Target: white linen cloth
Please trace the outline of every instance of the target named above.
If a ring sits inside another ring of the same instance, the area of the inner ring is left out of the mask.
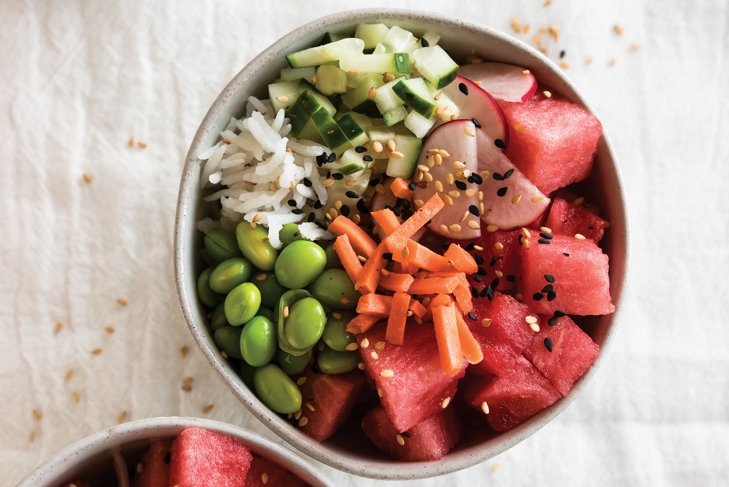
[[[398,2],[373,0],[287,2],[201,1],[104,2],[3,0],[0,4],[0,243],[1,266],[0,291],[0,485],[13,485],[65,445],[119,421],[164,415],[204,416],[243,425],[270,437],[274,436],[239,404],[195,348],[181,315],[173,282],[172,259],[173,217],[183,158],[195,129],[218,92],[253,56],[302,22],[346,8],[395,6],[437,11],[510,32],[512,16],[532,26],[527,42],[538,28],[553,24],[559,28],[559,42],[545,41],[554,60],[563,49],[569,75],[590,101],[616,148],[627,192],[632,244],[631,273],[618,333],[600,372],[570,408],[536,435],[495,459],[458,473],[413,484],[430,486],[637,485],[716,486],[729,484],[729,330],[726,307],[729,296],[729,101],[729,5],[723,0],[645,2],[556,0],[546,7],[544,0],[439,2],[426,0]],[[321,467],[337,486],[372,486],[379,483]],[[194,377],[190,393],[180,388],[185,377]]]

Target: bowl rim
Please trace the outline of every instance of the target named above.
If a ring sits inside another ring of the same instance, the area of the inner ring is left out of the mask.
[[[202,144],[236,90],[261,69],[258,65],[273,53],[313,32],[323,32],[328,27],[340,24],[352,25],[378,16],[384,22],[397,23],[409,18],[432,24],[467,30],[472,34],[500,41],[530,57],[536,65],[554,75],[571,94],[571,98],[593,113],[595,113],[579,91],[554,62],[529,45],[499,30],[428,11],[404,9],[369,9],[365,8],[342,11],[317,18],[298,27],[281,37],[251,60],[238,72],[219,94],[204,117],[193,139],[185,159],[178,196],[174,238],[174,260],[176,287],[188,329],[207,360],[228,387],[250,412],[287,443],[309,456],[339,470],[364,477],[387,480],[405,480],[432,477],[463,469],[492,458],[524,440],[548,423],[569,406],[597,371],[613,341],[618,319],[622,314],[621,297],[624,293],[629,269],[629,233],[623,182],[613,147],[604,131],[601,137],[608,170],[612,171],[617,192],[614,196],[623,225],[623,232],[616,236],[616,245],[623,250],[622,273],[618,282],[610,282],[617,295],[612,297],[617,309],[611,316],[601,346],[601,352],[592,367],[575,384],[570,394],[515,428],[499,435],[500,440],[487,448],[476,445],[458,456],[437,461],[408,462],[365,460],[337,451],[332,447],[305,436],[263,405],[243,383],[215,348],[210,346],[210,338],[204,323],[197,323],[192,310],[198,305],[195,296],[188,295],[187,281],[196,277],[185,263],[186,230],[195,225],[192,202],[199,189],[198,181],[199,175],[197,155],[203,149]]]
[[[251,451],[259,454],[284,467],[307,482],[314,487],[328,487],[332,485],[329,480],[316,470],[313,465],[302,459],[293,451],[277,444],[271,440],[244,428],[224,422],[209,419],[171,416],[142,419],[121,424],[94,433],[68,445],[42,464],[19,484],[18,487],[55,487],[65,480],[68,471],[82,465],[97,455],[132,442],[175,435],[187,427],[199,427],[235,438],[250,447]]]

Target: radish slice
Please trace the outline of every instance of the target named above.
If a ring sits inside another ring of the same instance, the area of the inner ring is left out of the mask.
[[[537,79],[530,71],[515,65],[493,62],[484,62],[484,63],[465,65],[459,69],[459,74],[471,80],[489,93],[493,98],[511,102],[524,102],[529,100],[537,90]]]
[[[485,210],[481,216],[482,221],[487,224],[495,225],[500,229],[510,229],[520,226],[524,226],[534,221],[546,208],[550,201],[527,177],[523,175],[497,146],[492,138],[482,132],[477,133],[478,170],[483,179],[480,189],[483,193],[483,202]]]
[[[478,179],[468,177],[477,170],[477,140],[476,135],[478,131],[471,120],[455,120],[444,124],[433,130],[423,143],[416,171],[413,179],[418,185],[414,192],[414,201],[426,201],[437,191],[447,205],[434,216],[428,226],[431,231],[446,237],[456,239],[472,239],[480,236],[480,207],[478,197],[479,186]],[[442,164],[437,164],[438,159],[435,155],[439,149],[448,153],[439,152]],[[425,173],[421,168],[428,168]]]
[[[502,140],[504,144],[508,143],[506,120],[493,97],[482,88],[469,79],[459,75],[448,85],[442,90],[458,107],[460,112],[459,119],[474,120],[477,126],[493,140]]]

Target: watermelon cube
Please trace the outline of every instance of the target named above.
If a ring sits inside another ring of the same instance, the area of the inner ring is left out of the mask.
[[[272,487],[305,487],[305,482],[287,470],[275,463],[259,455],[253,455],[253,459],[249,470],[247,476],[245,487],[261,487],[265,486]]]
[[[580,234],[598,244],[603,235],[608,222],[599,217],[594,209],[583,205],[578,206],[561,198],[554,198],[545,225],[551,229],[554,234],[573,236],[576,234]]]
[[[549,238],[539,235],[532,234],[528,241],[528,246],[521,246],[522,266],[522,288],[524,301],[531,309],[540,314],[551,315],[556,311],[577,315],[599,315],[612,313],[615,309],[610,297],[608,256],[591,240],[583,240],[573,237],[554,235]]]
[[[481,363],[471,365],[471,371],[481,374],[503,375],[507,373],[522,352],[532,341],[534,334],[526,320],[537,319],[526,306],[507,294],[496,293],[492,302],[484,299],[477,300],[473,311],[465,317],[468,325],[477,341],[481,346],[483,351],[483,359]]]
[[[299,420],[301,430],[316,440],[321,441],[325,440],[332,436],[347,419],[352,409],[362,397],[366,386],[366,379],[365,374],[357,370],[348,373],[336,375],[310,372],[305,375],[306,381],[301,387],[303,404],[302,411],[302,417],[306,417],[306,421]]]
[[[132,487],[168,487],[169,481],[170,462],[171,456],[170,449],[172,442],[171,440],[154,440],[140,460],[136,468],[136,474],[132,482]]]
[[[173,442],[171,447],[170,478],[169,485],[180,487],[238,487],[245,485],[246,477],[252,461],[252,456],[250,451],[247,447],[236,440],[227,436],[196,427],[189,427],[182,430]]]
[[[406,331],[404,345],[397,346],[385,342],[385,326],[379,325],[366,333],[358,335],[362,359],[365,364],[365,370],[375,385],[381,398],[381,403],[398,432],[407,431],[415,425],[441,410],[443,401],[455,395],[458,381],[465,373],[467,364],[464,359],[461,371],[453,375],[446,374],[441,365],[433,325],[425,322],[423,325],[410,324]]]
[[[362,422],[362,428],[366,436],[381,450],[397,460],[412,461],[421,461],[436,460],[442,457],[455,446],[461,435],[462,427],[453,407],[442,409],[437,413],[413,426],[407,432],[401,432],[391,423],[387,412],[379,406],[366,413]]]
[[[564,396],[568,394],[576,380],[580,378],[592,364],[599,354],[600,347],[566,315],[561,317],[551,317],[543,321],[549,326],[542,326],[541,330],[535,335],[531,344],[524,350],[523,354],[542,375]]]
[[[550,383],[533,365],[522,356],[518,356],[513,365],[505,374],[498,376],[470,376],[468,382],[463,388],[465,398],[473,406],[483,412],[490,427],[497,432],[502,432],[513,428],[555,402],[561,397],[559,393]]]
[[[557,96],[546,98],[540,94],[523,103],[499,101],[498,103],[506,119],[509,131],[509,142],[506,152],[507,156],[531,182],[539,188],[545,195],[557,189],[585,179],[590,173],[598,141],[602,133],[602,127],[597,118],[583,107]]]

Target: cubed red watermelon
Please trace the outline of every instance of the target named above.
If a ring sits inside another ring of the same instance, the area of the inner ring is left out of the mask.
[[[490,285],[494,290],[505,291],[510,291],[514,289],[520,276],[519,230],[507,231],[483,232],[478,244],[484,249],[477,253],[482,256],[478,260],[481,270],[481,283],[476,283],[475,287],[479,289],[484,285]],[[498,279],[497,285],[493,287],[494,279]],[[477,274],[470,276],[472,281],[476,278]]]
[[[404,344],[400,346],[386,343],[384,325],[379,325],[366,333],[358,335],[361,355],[365,365],[365,370],[376,386],[383,406],[393,424],[398,431],[407,431],[415,425],[439,411],[444,400],[455,395],[458,381],[465,373],[467,364],[464,359],[461,371],[451,376],[444,371],[440,362],[433,324],[425,323],[421,325],[412,324],[407,327]]]
[[[604,231],[607,226],[607,221],[599,217],[594,209],[582,205],[578,206],[561,198],[554,198],[545,225],[551,229],[554,234],[573,236],[578,233],[598,244],[603,237]]]
[[[132,482],[132,487],[168,487],[169,482],[170,462],[171,456],[170,449],[172,440],[153,440],[148,449],[140,460],[136,468],[136,474]]]
[[[181,487],[238,487],[245,485],[246,477],[252,461],[251,451],[244,445],[233,438],[197,427],[189,427],[182,430],[172,444],[171,451],[170,474],[170,481],[169,485]]]
[[[487,374],[502,375],[507,373],[523,350],[531,343],[534,335],[527,320],[538,319],[530,311],[528,307],[507,294],[496,293],[492,301],[481,299],[477,300],[473,312],[466,316],[466,320],[474,336],[483,349],[483,361],[471,366],[471,370],[480,374]]]
[[[366,385],[366,377],[359,369],[348,373],[336,375],[310,372],[305,375],[306,381],[301,387],[302,398],[303,402],[302,415],[307,420],[298,422],[302,431],[320,442],[332,436],[348,417],[352,409],[362,396]]]
[[[448,407],[413,426],[407,431],[401,432],[392,424],[387,413],[382,407],[378,406],[367,413],[364,417],[362,423],[362,428],[366,436],[380,449],[395,459],[407,461],[423,461],[440,459],[455,446],[461,435],[462,426],[453,407]]]
[[[506,153],[509,158],[545,195],[557,189],[585,179],[590,173],[598,141],[602,133],[602,127],[597,118],[583,107],[556,96],[549,98],[539,95],[526,102],[518,103],[498,101],[506,119],[510,136]]]
[[[518,356],[513,365],[505,374],[498,376],[469,377],[469,381],[464,388],[464,397],[474,407],[481,410],[485,415],[487,422],[492,429],[498,432],[506,431],[520,424],[540,411],[554,403],[561,397],[559,393],[550,383],[531,363],[522,356]]]
[[[249,470],[247,476],[245,487],[305,487],[305,482],[284,468],[260,455],[253,455],[253,459]]]
[[[556,311],[574,315],[599,315],[612,313],[615,309],[611,299],[609,285],[609,260],[607,255],[591,240],[559,235],[531,235],[528,246],[521,246],[522,264],[522,288],[524,301],[531,309],[540,314],[551,315]]]
[[[592,364],[599,354],[600,348],[588,335],[567,316],[554,316],[543,319],[547,326],[543,325],[523,354],[542,375],[564,396],[568,394],[576,380],[580,378]]]

